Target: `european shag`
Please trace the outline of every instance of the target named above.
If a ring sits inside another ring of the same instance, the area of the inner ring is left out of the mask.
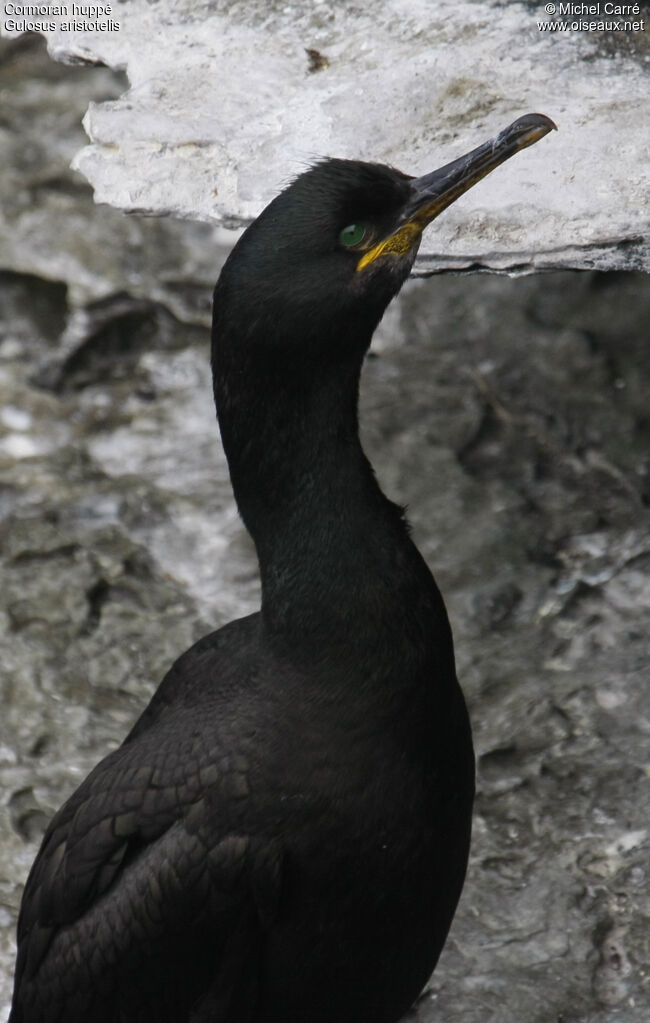
[[[443,947],[465,876],[475,773],[470,726],[455,672],[451,632],[442,597],[409,535],[402,511],[382,494],[358,438],[357,397],[361,365],[383,312],[409,275],[425,225],[484,175],[555,126],[535,113],[516,121],[487,144],[418,179],[383,165],[336,159],[316,163],[276,197],[238,241],[224,267],[214,293],[213,376],[218,417],[237,505],[256,546],[262,582],[262,609],[205,637],[177,660],[123,744],[99,764],[53,818],[27,881],[18,924],[18,953],[11,1023],[398,1023],[419,994]]]

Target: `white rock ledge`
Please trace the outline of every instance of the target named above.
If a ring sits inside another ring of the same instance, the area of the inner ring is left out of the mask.
[[[420,272],[478,267],[514,273],[550,268],[650,269],[650,120],[646,117],[650,70],[650,33],[645,25],[646,5],[630,16],[605,15],[605,3],[598,18],[545,14],[545,4],[388,0],[378,5],[312,0],[234,0],[113,0],[110,13],[93,18],[56,14],[29,19],[49,22],[45,34],[52,57],[65,61],[93,61],[125,69],[132,87],[119,101],[90,106],[84,122],[90,141],[73,162],[94,186],[96,199],[129,211],[211,221],[234,227],[248,223],[283,185],[316,157],[330,155],[385,161],[413,174],[424,173],[474,147],[526,112],[540,111],[554,118],[560,130],[511,160],[460,200],[426,234],[416,269]],[[323,55],[325,67],[310,72],[307,47]],[[539,21],[560,20],[570,27],[561,31],[540,31]],[[590,22],[621,23],[611,31],[575,27]],[[3,0],[3,34],[17,33],[10,20]],[[86,22],[87,31],[70,30],[72,20]]]

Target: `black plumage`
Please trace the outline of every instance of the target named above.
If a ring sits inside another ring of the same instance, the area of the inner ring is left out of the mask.
[[[419,180],[380,165],[328,159],[308,170],[274,200],[237,243],[220,276],[214,297],[213,376],[219,421],[238,508],[256,544],[262,583],[262,610],[206,636],[175,663],[122,746],[101,762],[53,818],[27,882],[19,920],[13,1023],[395,1023],[414,1001],[439,958],[462,886],[468,855],[473,784],[473,756],[468,716],[456,678],[450,628],[438,587],[410,538],[402,510],[384,496],[359,443],[357,416],[358,380],[374,329],[410,271],[424,225],[494,166],[550,130],[549,119],[529,114],[479,150]]]

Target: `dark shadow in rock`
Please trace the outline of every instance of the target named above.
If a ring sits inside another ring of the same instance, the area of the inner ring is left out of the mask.
[[[58,341],[65,327],[68,309],[67,298],[67,285],[61,281],[50,281],[34,275],[0,269],[0,343],[6,338],[16,340],[24,347],[25,355],[30,354],[31,350],[43,346],[51,347]]]
[[[83,337],[61,361],[52,361],[38,370],[32,379],[33,385],[59,393],[68,393],[107,381],[133,379],[135,388],[145,400],[153,400],[157,394],[137,368],[140,358],[144,351],[181,349],[193,341],[202,328],[180,323],[161,303],[136,299],[122,292],[90,305],[83,310],[78,318],[83,321]]]

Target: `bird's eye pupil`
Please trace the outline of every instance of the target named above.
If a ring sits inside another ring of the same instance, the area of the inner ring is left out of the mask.
[[[362,224],[350,224],[342,229],[339,235],[339,240],[342,245],[348,247],[359,244],[365,236],[366,230]]]

